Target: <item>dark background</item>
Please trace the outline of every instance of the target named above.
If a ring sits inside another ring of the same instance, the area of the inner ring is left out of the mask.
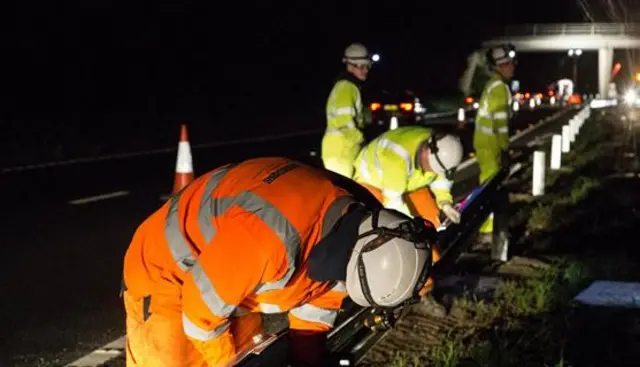
[[[343,67],[340,61],[343,50],[350,42],[360,42],[381,55],[381,62],[371,71],[370,88],[412,89],[430,99],[457,95],[458,79],[465,69],[467,56],[485,39],[502,34],[505,24],[584,21],[583,11],[572,1],[403,1],[375,2],[356,1],[278,2],[254,1],[232,2],[120,2],[101,0],[66,2],[23,0],[4,7],[2,27],[2,66],[0,70],[0,116],[3,167],[13,162],[30,162],[165,147],[176,141],[178,123],[189,123],[192,141],[209,141],[231,137],[322,127],[324,123],[324,106],[334,79]],[[521,54],[516,77],[524,90],[543,91],[553,79],[571,76],[571,65],[564,53]],[[596,53],[586,53],[580,61],[580,78],[586,88],[596,88]]]

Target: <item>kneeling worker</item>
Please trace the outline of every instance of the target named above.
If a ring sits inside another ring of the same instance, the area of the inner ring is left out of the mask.
[[[354,180],[368,189],[387,208],[395,209],[409,216],[420,216],[438,227],[440,210],[454,223],[460,223],[460,214],[453,206],[453,199],[451,194],[452,176],[463,157],[463,148],[459,138],[452,135],[437,135],[431,129],[420,126],[406,126],[385,132],[362,149],[354,164],[355,171]]]
[[[262,313],[288,312],[291,345],[289,359],[292,366],[331,366],[326,348],[326,332],[332,328],[344,298],[348,296],[359,305],[391,307],[418,300],[423,295],[431,266],[431,247],[436,240],[436,229],[428,222],[409,218],[396,211],[366,205],[331,179],[327,171],[316,169],[288,159],[275,157],[252,159],[216,169],[200,177],[174,196],[138,227],[124,258],[123,287],[127,334],[127,366],[226,366],[240,354],[254,347],[254,336],[262,333]]]

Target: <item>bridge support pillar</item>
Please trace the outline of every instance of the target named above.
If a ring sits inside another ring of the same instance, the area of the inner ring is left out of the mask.
[[[613,48],[609,47],[607,48],[600,48],[598,51],[598,88],[601,98],[609,98],[608,93],[611,76],[611,72],[613,64]]]

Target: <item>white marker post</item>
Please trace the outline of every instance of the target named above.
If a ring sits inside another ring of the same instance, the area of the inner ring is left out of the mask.
[[[397,117],[393,116],[394,117],[391,117],[390,123],[389,130],[394,130],[398,128],[398,121]]]
[[[553,170],[557,170],[561,168],[562,143],[562,135],[558,134],[554,134],[552,138],[551,156],[550,167]]]
[[[566,153],[570,152],[570,128],[567,124],[562,127],[562,153]]]
[[[533,196],[539,196],[544,195],[545,183],[545,165],[546,167],[545,152],[543,151],[535,151],[533,159],[533,173],[532,192]]]
[[[576,135],[577,133],[575,127],[576,119],[573,119],[569,121],[569,135],[570,141],[572,144],[575,143]]]
[[[463,122],[465,121],[465,110],[463,108],[459,108],[458,110],[457,121],[462,123]]]
[[[583,117],[585,116],[582,116],[576,120],[576,135],[578,135],[583,124],[585,118]]]
[[[515,112],[519,111],[519,105],[520,107],[519,101],[514,101],[513,104],[513,111]]]

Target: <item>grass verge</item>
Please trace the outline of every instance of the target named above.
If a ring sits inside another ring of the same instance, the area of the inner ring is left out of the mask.
[[[637,182],[606,179],[612,171],[611,161],[616,148],[614,143],[620,131],[615,114],[602,115],[594,111],[594,116],[584,125],[571,152],[563,157],[563,169],[547,173],[547,194],[536,199],[520,193],[512,205],[516,209],[511,225],[518,238],[513,241],[512,252],[523,257],[541,259],[545,264],[526,276],[501,282],[488,300],[472,297],[455,299],[453,308],[458,322],[440,333],[439,343],[419,352],[398,352],[392,362],[393,366],[608,366],[636,365],[640,348],[640,316],[637,310],[584,306],[573,301],[574,297],[594,280],[636,280],[640,278],[640,270],[636,265],[640,255],[633,236],[634,225],[639,222]],[[513,184],[511,189],[530,190],[530,171]]]

